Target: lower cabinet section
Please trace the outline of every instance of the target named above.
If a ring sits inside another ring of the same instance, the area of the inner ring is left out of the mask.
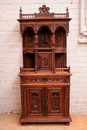
[[[53,85],[47,86],[36,85],[34,86],[21,86],[21,92],[22,108],[22,113],[21,120],[20,118],[21,123],[37,123],[44,122],[42,123],[49,122],[64,122],[68,123],[72,120],[71,119],[69,115],[69,86],[57,86]]]

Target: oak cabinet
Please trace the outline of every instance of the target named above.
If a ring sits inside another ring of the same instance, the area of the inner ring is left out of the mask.
[[[19,73],[20,78],[21,100],[22,111],[20,121],[22,123],[40,123],[63,122],[67,124],[71,121],[71,118],[69,113],[70,91],[70,78],[71,74],[70,71],[70,67],[67,67],[67,37],[69,30],[69,21],[72,19],[69,16],[68,8],[66,9],[66,13],[61,14],[55,13],[51,13],[49,12],[50,8],[45,5],[43,5],[43,6],[39,8],[39,13],[29,14],[22,14],[22,10],[20,7],[20,17],[18,20],[20,23],[20,33],[22,34],[23,60],[23,67],[20,67],[20,75]]]

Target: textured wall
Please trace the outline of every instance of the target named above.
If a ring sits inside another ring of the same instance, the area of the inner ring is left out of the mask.
[[[72,76],[71,79],[71,86],[70,105],[70,109],[71,113],[86,113],[87,115],[87,45],[85,44],[78,44],[79,28],[79,0],[47,0],[19,0],[0,0],[0,113],[19,113],[21,109],[20,89],[19,82],[19,76],[18,78],[19,70],[20,66],[22,66],[22,39],[19,30],[19,24],[17,20],[19,17],[19,10],[20,6],[22,7],[23,11],[23,13],[31,13],[38,12],[38,8],[44,4],[51,8],[50,12],[57,12],[55,13],[61,12],[65,12],[67,6],[69,9],[70,16],[72,19],[70,22],[70,32],[68,36],[68,40],[67,49],[68,52],[67,57],[68,67],[70,64]]]

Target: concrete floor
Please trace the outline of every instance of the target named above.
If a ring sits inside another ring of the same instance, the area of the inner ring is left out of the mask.
[[[31,124],[24,126],[21,125],[19,121],[20,117],[20,115],[15,114],[11,115],[4,114],[0,115],[0,130],[87,130],[87,115],[71,115],[72,121],[69,126],[67,126],[63,124]]]

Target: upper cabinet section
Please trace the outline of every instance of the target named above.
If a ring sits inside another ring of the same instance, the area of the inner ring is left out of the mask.
[[[51,35],[55,33],[56,34],[57,34],[59,29],[60,30],[62,31],[63,29],[63,37],[64,35],[64,29],[66,33],[66,35],[69,31],[69,21],[72,19],[70,18],[69,17],[68,7],[66,10],[66,13],[52,13],[54,12],[50,13],[49,10],[50,12],[50,8],[48,7],[45,6],[47,5],[43,5],[43,6],[39,8],[39,13],[29,14],[24,14],[22,13],[22,9],[20,6],[20,12],[18,21],[20,22],[20,33],[23,34],[26,32],[26,34],[28,29],[29,31],[32,30],[32,34],[30,35],[33,35],[33,31],[36,35],[38,33],[39,36],[38,39],[40,38],[41,40],[39,33],[40,35],[40,31],[43,35],[44,36],[45,31],[48,31],[48,36],[49,34],[51,38]],[[44,46],[51,46],[49,42],[49,45],[48,44],[48,43],[47,44],[47,45],[46,44],[42,46]],[[44,26],[45,25],[47,26]],[[57,41],[57,38],[56,39]]]

